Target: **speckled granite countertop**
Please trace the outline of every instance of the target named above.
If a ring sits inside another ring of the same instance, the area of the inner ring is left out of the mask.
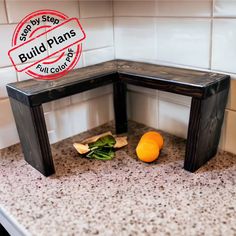
[[[112,124],[107,124],[82,134],[53,145],[52,149],[56,168],[56,174],[46,178],[25,162],[19,144],[1,151],[0,166],[0,203],[4,210],[15,220],[31,235],[149,235],[236,235],[236,156],[221,152],[203,167],[193,174],[186,171],[182,168],[184,158],[185,140],[164,134],[165,146],[158,160],[151,164],[142,163],[135,158],[135,147],[141,135],[150,128],[130,121],[129,128],[129,146],[118,151],[114,160],[105,162],[80,158],[72,146],[73,141],[79,141],[91,135],[114,129]]]

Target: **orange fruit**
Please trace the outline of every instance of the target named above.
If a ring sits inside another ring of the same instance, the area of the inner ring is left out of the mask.
[[[156,160],[158,158],[159,154],[159,147],[156,142],[156,141],[149,139],[151,140],[147,139],[149,140],[140,140],[140,141],[136,149],[136,152],[139,159],[144,162],[152,162]]]
[[[154,140],[158,145],[160,150],[161,148],[162,150],[164,143],[164,142],[163,138],[161,134],[155,131],[150,131],[146,133],[142,136],[140,141],[143,140]]]

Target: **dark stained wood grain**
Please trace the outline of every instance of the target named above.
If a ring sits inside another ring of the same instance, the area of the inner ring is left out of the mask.
[[[0,235],[3,236],[10,236],[10,235],[2,225],[0,223]]]
[[[224,79],[227,76],[222,74],[217,73],[200,71],[173,67],[159,65],[147,63],[130,61],[121,60],[117,60],[117,65],[118,73],[122,74],[133,75],[145,78],[156,78],[156,79],[168,82],[175,82],[183,85],[184,84],[189,86],[204,87],[210,86],[213,83],[218,82]]]
[[[63,86],[56,86],[52,87],[49,89],[44,89],[36,93],[28,94],[23,93],[21,90],[16,90],[11,84],[7,86],[8,95],[21,102],[29,106],[37,106],[43,103],[49,102],[58,99],[73,95],[82,92],[102,86],[113,83],[113,80],[115,75],[116,74],[113,73],[109,74],[105,74],[97,76],[98,77],[95,76],[90,79],[88,79],[80,80],[75,83],[70,83],[66,84]],[[44,83],[48,83],[45,80]],[[49,82],[52,83],[54,82]]]
[[[217,150],[219,142],[224,115],[225,108],[227,101],[228,92],[229,86],[228,88],[212,96],[202,100],[194,98],[192,100],[188,133],[186,148],[186,153],[185,157],[184,168],[189,171],[193,172],[204,164],[217,153]]]
[[[13,83],[7,85],[8,95],[27,105],[33,106],[37,106],[43,103],[68,96],[100,86],[108,84],[113,82],[112,78],[118,73],[121,79],[125,79],[127,83],[153,88],[193,97],[204,98],[224,89],[225,83],[229,80],[229,76],[210,72],[204,72],[171,67],[162,66],[145,63],[120,60],[115,60],[79,69],[69,72],[69,74],[62,78],[54,81],[46,81],[30,80]]]
[[[25,159],[29,164],[46,176],[52,175],[55,171],[48,137],[44,116],[42,106],[30,107],[12,98],[10,98],[11,105],[15,120]]]
[[[55,81],[44,81],[30,80],[8,84],[7,89],[21,142],[23,149],[26,161],[46,176],[50,175],[54,173],[54,167],[44,118],[41,104],[108,84],[113,84],[113,95],[116,130],[117,133],[122,133],[127,131],[127,110],[126,91],[127,84],[131,84],[184,95],[192,97],[192,100],[189,125],[184,168],[190,171],[194,171],[215,155],[218,146],[227,98],[230,80],[230,76],[217,73],[201,71],[170,67],[139,62],[120,60],[115,60],[106,62],[72,71],[67,75],[62,78]]]
[[[116,130],[116,133],[119,134],[127,132],[128,128],[127,113],[127,92],[126,94],[127,88],[127,84],[119,80],[113,83],[113,94],[114,110]]]

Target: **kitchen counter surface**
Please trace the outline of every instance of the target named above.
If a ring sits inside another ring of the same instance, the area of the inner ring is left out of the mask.
[[[16,145],[0,151],[0,197],[1,211],[8,216],[23,234],[36,235],[167,235],[236,235],[236,156],[224,152],[220,153],[195,173],[186,172],[183,167],[185,140],[164,133],[165,145],[158,160],[153,163],[149,164],[138,161],[135,155],[135,147],[141,135],[151,129],[143,125],[133,122],[129,122],[129,145],[117,151],[116,156],[112,161],[106,161],[88,160],[79,156],[72,146],[73,141],[80,141],[92,135],[110,130],[114,132],[114,125],[110,123],[52,145],[53,157],[56,169],[56,174],[49,177],[44,177],[24,161],[20,145]]]

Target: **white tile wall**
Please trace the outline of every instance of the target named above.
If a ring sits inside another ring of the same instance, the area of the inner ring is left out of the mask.
[[[236,19],[215,19],[214,21],[213,28],[212,49],[212,69],[228,72],[236,73],[236,63],[235,56],[236,46],[235,42],[236,36]]]
[[[236,0],[206,0],[202,1],[186,0],[138,0],[131,0],[127,1],[119,0],[68,0],[52,1],[0,0],[0,33],[1,37],[0,50],[0,73],[2,80],[0,84],[0,111],[4,110],[4,116],[0,115],[0,149],[19,141],[17,135],[8,99],[6,99],[5,84],[12,81],[29,79],[24,74],[18,73],[16,77],[7,53],[11,46],[11,39],[16,25],[25,15],[35,10],[48,8],[59,10],[70,16],[80,17],[81,23],[87,35],[87,39],[83,47],[83,53],[80,62],[76,67],[87,66],[115,58],[128,59],[202,69],[209,69],[231,73],[232,80],[220,147],[236,154],[235,144],[236,136],[235,124],[236,120],[236,68],[235,60],[236,56]],[[43,105],[49,133],[50,141],[54,142],[113,119],[112,96],[112,86],[107,86]],[[166,131],[182,137],[186,137],[191,99],[187,97],[148,89],[141,89],[135,86],[128,86],[129,118]]]
[[[235,149],[236,135],[236,128],[235,124],[236,118],[236,111],[226,110],[225,119],[225,130],[222,131],[225,132],[225,143],[224,150],[228,151],[232,153],[235,153]]]
[[[95,127],[101,124],[103,124],[114,118],[113,113],[113,97],[111,94],[107,94],[109,95],[102,96],[94,99],[89,102],[88,116],[87,119],[87,127]]]
[[[236,39],[236,27],[235,23],[236,19],[236,1],[232,0],[207,0],[201,1],[187,0],[183,0],[129,1],[114,0],[115,53],[116,58],[143,60],[162,64],[218,71],[230,72],[232,79],[236,79],[236,63],[235,65],[236,51],[235,45]],[[130,117],[135,120],[143,122],[182,137],[186,137],[190,109],[191,99],[183,96],[158,91],[156,98],[153,98],[153,92],[148,90],[142,90],[129,86],[129,93]],[[230,128],[236,121],[236,93],[235,80],[232,80],[231,86],[227,107],[229,115],[225,118],[225,122],[222,131],[221,148],[229,150],[236,154],[236,148],[232,144],[236,138],[236,133],[235,129],[230,130]],[[141,107],[150,114],[146,116],[137,109]],[[158,119],[152,119],[151,114],[158,113]],[[151,105],[146,109],[147,104],[159,104],[155,107]]]
[[[165,130],[166,132],[171,133],[177,136],[185,138],[187,137],[187,132],[189,119],[190,109],[189,107],[172,103],[159,99],[159,126],[158,126],[161,130]]]
[[[7,23],[7,18],[5,8],[5,4],[3,0],[1,0],[0,3],[0,24],[5,23]]]
[[[157,13],[156,11],[157,16],[163,16],[174,17],[172,16],[181,17],[210,17],[211,15],[212,0],[202,0],[198,1],[192,0],[170,0],[172,1],[164,0],[158,0],[160,1],[156,1],[156,5]]]
[[[81,15],[80,16],[81,18],[98,17],[112,17],[113,15],[112,1],[111,0],[99,1],[91,1],[84,0],[80,2],[80,11]]]
[[[147,125],[151,127],[158,127],[158,104],[157,95],[155,96],[142,93],[138,92],[130,91],[128,94],[128,115],[130,119]]]
[[[80,17],[82,25],[87,35],[86,41],[83,45],[83,52],[80,60],[74,69],[114,59],[113,21],[112,17],[113,13],[112,1],[107,0],[101,1],[88,1],[84,2],[75,0],[41,1],[36,0],[32,1],[20,0],[8,0],[4,1],[0,0],[0,33],[1,37],[0,52],[0,111],[4,111],[4,117],[0,117],[0,148],[6,147],[19,141],[16,130],[10,107],[5,88],[6,84],[12,82],[26,80],[30,78],[26,73],[16,73],[7,55],[8,51],[11,47],[11,41],[16,24],[27,14],[39,9],[52,9],[60,11],[66,14],[70,17]],[[106,86],[77,95],[50,102],[43,105],[50,141],[54,142],[76,134],[113,119],[112,98],[112,86]],[[94,116],[91,112],[95,112]],[[1,112],[0,116],[3,116]]]
[[[16,72],[14,67],[7,67],[5,68],[0,68],[0,99],[5,98],[8,96],[7,93],[6,89],[6,85],[9,83],[16,82],[17,80]]]
[[[143,87],[131,85],[129,85],[127,86],[128,90],[128,91],[132,91],[135,92],[149,95],[153,96],[157,96],[158,95],[158,91],[157,90]]]
[[[112,95],[108,94],[103,96],[74,104],[73,104],[68,107],[64,107],[45,114],[46,119],[46,123],[49,135],[50,142],[54,143],[58,141],[77,134],[107,122],[113,119]]]
[[[23,0],[6,0],[6,5],[9,21],[9,23],[17,23],[21,21],[25,16],[37,10],[47,9],[60,11],[61,12],[69,16],[70,17],[79,17],[79,5],[78,1],[73,0],[69,0],[65,1],[61,0],[57,1],[58,0],[35,0],[31,1]]]
[[[13,115],[11,109],[9,99],[3,99],[5,100],[0,100],[0,149],[1,149],[10,145],[8,144],[12,144],[20,142],[19,141],[18,133],[17,132]]]
[[[188,19],[168,19],[158,19],[157,22],[157,59],[163,61],[192,66],[205,68],[209,68],[210,56],[210,20]]]
[[[215,0],[214,3],[214,16],[219,17],[236,17],[236,1],[232,0]]]
[[[94,99],[94,98],[109,94],[111,94],[113,90],[112,89],[112,85],[107,85],[98,88],[83,92],[83,93],[78,94],[71,96],[71,103],[74,104],[75,104],[87,101],[87,100]]]
[[[114,47],[105,47],[107,48],[102,48],[100,49],[87,51],[83,53],[83,55],[84,65],[87,66],[95,64],[101,63],[108,60],[113,60],[115,56],[114,51]]]
[[[148,0],[140,1],[128,1],[114,0],[114,15],[117,16],[140,16],[138,17],[145,16],[155,16],[156,10],[156,3],[157,2]]]
[[[236,111],[236,75],[231,75],[232,80],[231,81],[230,91],[229,94],[228,99],[227,108],[231,110]]]
[[[85,43],[83,45],[83,50],[100,49],[98,48],[113,46],[113,23],[112,18],[87,18],[85,19],[81,19],[81,23],[87,35]]]
[[[12,46],[11,42],[16,25],[12,24],[11,25],[7,24],[0,24],[0,35],[1,39],[0,48],[0,67],[11,66],[12,66],[12,64],[8,56],[8,52],[11,48]]]
[[[115,42],[116,58],[145,61],[148,60],[154,60],[156,57],[156,45],[155,40],[156,30],[155,19],[147,17],[148,18],[142,17],[115,17]]]
[[[159,94],[159,99],[164,100],[171,103],[182,105],[190,107],[191,103],[191,97],[189,97],[181,95],[170,93],[162,91],[160,91]]]

